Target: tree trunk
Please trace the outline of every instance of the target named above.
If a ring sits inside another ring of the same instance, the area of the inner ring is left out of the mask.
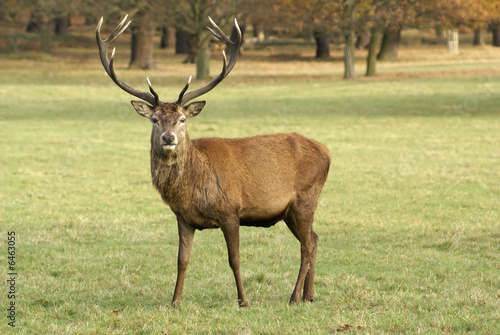
[[[377,60],[381,60],[396,61],[398,56],[398,51],[400,40],[401,32],[401,28],[394,28],[384,31],[380,50],[377,56]]]
[[[43,26],[44,26],[43,21],[36,15],[32,13],[30,19],[27,24],[26,23],[25,30],[26,32],[37,33],[41,31]]]
[[[69,14],[65,14],[67,15],[62,15],[57,17],[54,19],[55,23],[55,34],[61,35],[65,35],[68,33],[68,29],[70,25],[70,18]]]
[[[496,24],[496,25],[491,26],[491,28],[493,35],[492,45],[496,47],[500,47],[500,24]]]
[[[175,53],[178,54],[188,54],[190,49],[189,44],[189,39],[191,38],[191,34],[181,29],[176,29],[175,38],[176,36]]]
[[[439,25],[438,25],[435,27],[436,41],[439,44],[445,44],[446,42],[445,30],[444,30],[443,26]]]
[[[354,31],[352,31],[347,35],[346,40],[346,42],[344,50],[344,79],[356,79],[354,60],[355,39],[355,35]]]
[[[131,57],[129,67],[144,69],[154,69],[153,55],[155,27],[153,21],[146,13],[140,13],[133,19],[134,26],[132,26],[131,51]]]
[[[344,59],[344,79],[356,79],[355,69],[354,56],[355,42],[356,44],[355,28],[356,24],[355,19],[355,11],[354,0],[346,0],[347,8],[347,12],[349,19],[347,30],[345,36]]]
[[[265,22],[261,21],[253,24],[253,31],[254,37],[258,38],[257,39],[257,42],[263,42],[265,39],[264,23]]]
[[[210,39],[207,37],[205,32],[202,32],[197,38],[199,42],[197,46],[196,59],[197,75],[197,79],[205,80],[210,78],[210,72],[209,74],[210,66],[210,56],[209,43]]]
[[[166,26],[162,27],[162,35],[160,44],[160,48],[163,49],[167,49],[174,48],[176,45],[176,30],[174,27],[170,26]]]
[[[376,76],[377,72],[376,71],[377,56],[377,52],[379,49],[380,42],[382,38],[382,32],[378,29],[377,29],[372,30],[372,31],[368,48],[367,65],[366,76]]]
[[[483,44],[483,42],[481,34],[481,28],[479,27],[474,29],[474,35],[473,44],[474,46],[478,46]]]
[[[313,31],[313,35],[316,42],[316,58],[325,59],[330,57],[330,49],[329,38],[328,34],[325,30],[321,29],[316,29]]]
[[[199,39],[197,35],[190,35],[188,41],[188,49],[187,56],[183,63],[190,63],[192,64],[196,62],[198,49],[198,43]]]
[[[371,40],[371,36],[364,31],[361,32],[357,34],[355,46],[358,49],[364,48],[362,49],[368,49]]]

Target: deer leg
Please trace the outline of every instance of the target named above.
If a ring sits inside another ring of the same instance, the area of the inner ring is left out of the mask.
[[[310,260],[310,264],[308,272],[305,278],[302,301],[313,301],[313,295],[314,277],[316,257],[316,253],[318,242],[318,237],[314,231],[312,231],[312,242],[313,248]]]
[[[221,227],[224,235],[227,246],[228,252],[229,263],[234,275],[236,283],[237,289],[238,299],[238,303],[240,307],[248,307],[249,303],[246,297],[243,286],[240,270],[239,242],[239,222],[232,222],[225,226]]]
[[[194,235],[195,230],[191,227],[186,224],[182,218],[177,217],[178,227],[179,241],[178,256],[177,267],[178,271],[176,284],[172,301],[172,305],[179,305],[182,295],[183,287],[185,276],[186,271],[188,266]]]
[[[300,301],[300,296],[302,289],[304,290],[303,301],[313,301],[313,288],[315,261],[315,257],[317,245],[317,236],[312,230],[313,215],[303,216],[299,214],[292,208],[285,219],[285,222],[291,231],[301,244],[301,263],[296,284],[289,303],[296,303]]]

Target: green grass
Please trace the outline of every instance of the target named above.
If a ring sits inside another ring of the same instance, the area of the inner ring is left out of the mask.
[[[270,229],[241,228],[242,274],[251,309],[239,309],[223,236],[219,230],[197,232],[180,308],[169,306],[175,284],[177,239],[175,219],[149,182],[149,123],[136,115],[129,103],[130,98],[105,77],[96,58],[84,61],[40,59],[18,60],[11,58],[2,63],[0,83],[0,232],[5,243],[8,230],[17,231],[17,334],[246,334],[349,333],[452,333],[499,334],[500,254],[500,149],[500,75],[430,78],[363,80],[348,82],[320,73],[290,81],[287,73],[260,82],[248,70],[255,66],[285,68],[290,65],[241,60],[226,82],[206,96],[207,107],[197,118],[189,121],[190,135],[231,137],[294,130],[325,143],[332,152],[332,166],[316,215],[315,229],[319,237],[314,304],[287,305],[299,268],[299,244],[282,222]],[[161,70],[148,74],[165,100],[175,98],[193,67],[160,63]],[[139,88],[146,89],[143,72],[119,69],[119,75]],[[303,62],[298,69],[321,66],[335,74],[341,64]],[[1,266],[6,277],[6,248],[2,243]],[[8,331],[6,317],[1,318],[0,333]],[[2,311],[7,305],[6,292],[0,292]],[[169,82],[169,66],[180,67]],[[380,64],[383,73],[392,66]],[[406,73],[412,66],[399,65]],[[216,62],[213,73],[221,66]]]

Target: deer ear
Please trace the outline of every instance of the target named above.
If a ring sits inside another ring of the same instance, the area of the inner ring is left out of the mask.
[[[155,108],[144,102],[140,101],[131,101],[131,103],[139,115],[140,115],[149,119],[151,118],[155,111]]]
[[[184,107],[186,112],[186,116],[191,117],[197,116],[202,110],[204,107],[206,103],[206,101],[200,101],[198,102],[194,102]]]

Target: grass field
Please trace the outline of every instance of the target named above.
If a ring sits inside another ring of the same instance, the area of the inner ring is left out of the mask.
[[[500,112],[500,51],[485,47],[481,49],[464,49],[459,56],[450,56],[438,49],[403,49],[399,63],[379,63],[379,78],[341,81],[342,63],[259,57],[256,51],[241,59],[226,81],[206,96],[207,106],[197,118],[189,121],[190,136],[236,137],[264,133],[297,131],[329,146],[333,163],[316,214],[315,229],[320,239],[317,261],[314,304],[287,305],[298,273],[300,246],[282,222],[270,229],[241,228],[241,258],[243,278],[251,309],[237,308],[236,290],[222,234],[219,230],[197,232],[180,308],[170,307],[176,276],[177,233],[175,219],[151,185],[149,173],[149,123],[136,115],[129,103],[130,97],[113,85],[100,66],[95,50],[84,51],[84,56],[41,57],[32,53],[5,57],[0,64],[0,218],[2,278],[7,278],[7,231],[16,232],[16,329],[7,326],[7,285],[2,286],[0,333],[26,334],[258,334],[347,333],[500,334]],[[157,57],[158,70],[146,73],[124,69],[127,56],[119,52],[118,74],[135,88],[146,89],[145,75],[149,75],[163,100],[174,100],[194,66],[179,64],[179,58],[163,54]],[[213,62],[212,74],[219,71],[220,59]]]

